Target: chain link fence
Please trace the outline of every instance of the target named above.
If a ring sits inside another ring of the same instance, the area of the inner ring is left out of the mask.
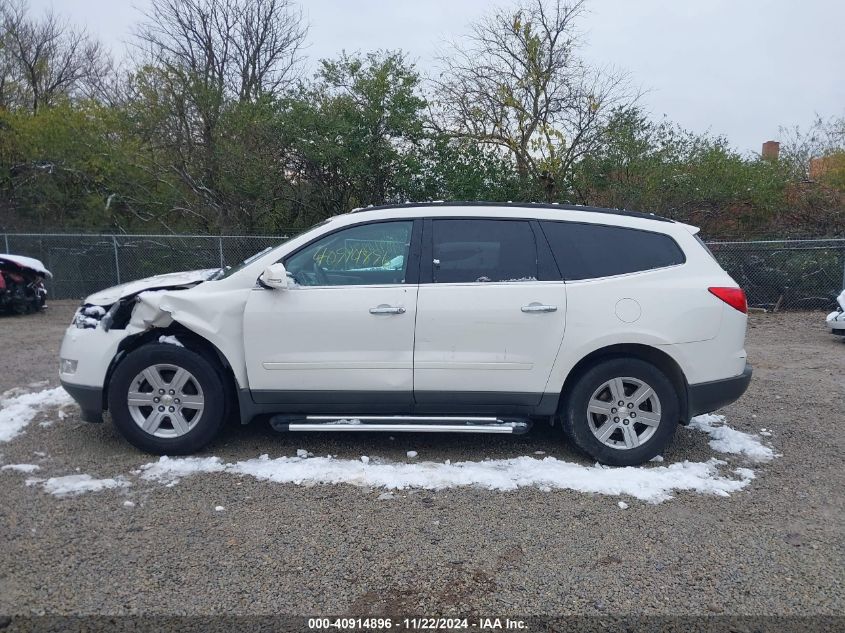
[[[132,280],[168,272],[234,265],[269,246],[276,246],[301,231],[293,229],[274,236],[121,235],[61,234],[0,234],[0,247],[5,252],[39,258],[54,275],[48,286],[51,298],[81,298],[95,291]],[[767,309],[826,309],[835,306],[835,299],[845,285],[845,239],[813,239],[808,240],[724,241],[707,243],[712,253],[729,274],[746,290],[750,306]]]

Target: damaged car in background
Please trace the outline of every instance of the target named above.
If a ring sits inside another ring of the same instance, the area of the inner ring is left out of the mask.
[[[421,203],[368,208],[337,216],[235,268],[163,275],[105,290],[85,298],[66,333],[60,351],[60,379],[90,421],[101,421],[105,410],[124,437],[141,450],[161,454],[191,454],[213,440],[229,417],[245,423],[264,417],[279,431],[526,433],[534,422],[558,424],[571,442],[602,464],[640,465],[663,451],[679,425],[740,398],[752,378],[744,347],[747,305],[744,293],[696,238],[697,228],[650,214],[560,205],[471,203]]]
[[[51,274],[40,260],[26,256],[7,254],[0,254],[0,311],[16,314],[25,314],[39,311],[46,307],[47,290],[44,283],[45,279],[52,278]]]
[[[838,305],[837,310],[830,313],[826,318],[826,323],[833,334],[845,336],[845,290],[843,290],[837,298]]]

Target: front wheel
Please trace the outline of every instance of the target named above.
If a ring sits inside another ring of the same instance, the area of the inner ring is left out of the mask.
[[[116,369],[109,388],[109,408],[114,424],[127,440],[141,450],[156,454],[188,454],[198,451],[217,436],[225,419],[225,390],[218,372],[204,357],[186,348],[165,344],[149,344],[131,352]]]
[[[563,424],[566,435],[579,448],[601,463],[617,466],[637,465],[645,462],[662,452],[673,436],[679,421],[679,400],[675,388],[663,372],[649,363],[638,359],[615,358],[600,362],[585,372],[576,382],[568,395],[563,413]]]

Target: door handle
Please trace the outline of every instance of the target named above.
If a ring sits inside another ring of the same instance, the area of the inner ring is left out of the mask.
[[[370,314],[404,314],[406,311],[404,307],[391,306],[387,305],[380,305],[369,309]]]
[[[551,305],[545,305],[537,303],[533,303],[531,304],[522,306],[521,311],[525,313],[544,313],[553,312],[557,311],[557,306]]]

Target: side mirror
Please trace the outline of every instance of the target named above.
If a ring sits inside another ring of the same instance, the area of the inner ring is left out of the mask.
[[[283,264],[279,263],[274,263],[267,267],[258,279],[259,283],[264,287],[270,289],[288,289],[288,277],[287,272]]]

